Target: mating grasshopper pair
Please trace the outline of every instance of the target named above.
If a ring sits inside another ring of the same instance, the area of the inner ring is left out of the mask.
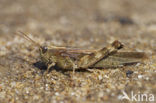
[[[33,40],[24,33],[22,32],[17,33],[29,41],[30,41],[39,48],[40,56],[41,56],[41,60],[47,67],[47,72],[49,72],[50,68],[56,66],[62,69],[66,69],[73,70],[73,72],[78,69],[97,68],[114,68],[123,66],[140,62],[145,56],[146,55],[142,52],[119,52],[117,51],[123,48],[123,44],[117,40],[108,46],[98,50],[87,50],[68,48],[64,47],[50,46],[52,47],[43,46],[39,44]]]

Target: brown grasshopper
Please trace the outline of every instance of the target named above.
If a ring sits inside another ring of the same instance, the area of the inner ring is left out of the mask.
[[[95,50],[86,50],[70,48],[62,47],[58,47],[53,45],[49,47],[45,46],[43,46],[33,40],[24,33],[23,32],[19,32],[19,35],[23,36],[26,39],[30,41],[39,48],[39,49],[41,60],[47,67],[47,72],[49,72],[50,68],[56,66],[62,69],[64,69],[73,70],[73,74],[77,69],[96,68],[114,68],[130,64],[138,63],[142,59],[146,56],[145,55],[143,52],[118,52],[119,49],[123,48],[123,44],[117,40],[115,41],[111,44],[106,47],[101,48],[103,49]]]

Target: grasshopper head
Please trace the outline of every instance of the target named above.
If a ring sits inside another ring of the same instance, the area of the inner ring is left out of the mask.
[[[50,61],[47,59],[49,59],[48,48],[47,46],[41,46],[39,49],[42,62],[47,63]]]
[[[41,48],[39,49],[42,54],[44,54],[48,51],[48,47],[44,46],[41,46],[43,47],[39,47]]]

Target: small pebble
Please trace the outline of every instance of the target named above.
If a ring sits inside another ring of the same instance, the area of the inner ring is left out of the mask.
[[[129,77],[133,74],[133,71],[129,70],[126,72],[126,76]]]
[[[102,76],[100,74],[98,77],[99,80],[102,80]]]
[[[57,96],[59,96],[59,93],[57,92],[54,94]]]
[[[76,94],[74,93],[73,91],[71,94],[72,96]]]
[[[143,75],[138,75],[138,78],[141,79],[142,79]]]
[[[144,78],[148,81],[149,79],[149,77]]]

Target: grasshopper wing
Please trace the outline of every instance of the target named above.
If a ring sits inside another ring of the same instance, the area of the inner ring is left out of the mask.
[[[147,58],[145,54],[146,53],[140,52],[118,52],[115,54],[111,55],[106,58],[103,59],[92,66],[90,67],[93,68],[112,68],[121,67],[123,66],[135,64],[141,62],[146,58]]]
[[[65,56],[66,57],[67,56],[73,59],[77,60],[81,59],[79,58],[85,55],[87,55],[95,51],[96,50],[89,50],[74,48],[68,48],[64,49],[61,53],[61,56]]]
[[[147,57],[144,52],[117,52],[117,53],[107,56],[109,57],[104,58],[98,62],[91,66],[89,67],[92,68],[113,68],[129,65],[135,64],[141,62],[146,58],[147,58]],[[64,52],[61,52],[62,57],[63,56],[67,56],[75,60],[80,60],[78,59],[85,55],[87,55],[97,50],[87,50],[79,49],[71,48],[67,48],[62,51]]]

